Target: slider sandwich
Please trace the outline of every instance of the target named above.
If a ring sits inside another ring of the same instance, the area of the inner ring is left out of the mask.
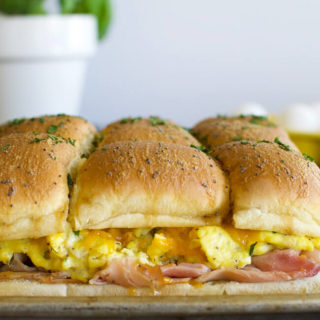
[[[84,151],[70,144],[65,136],[57,141],[48,133],[12,133],[0,138],[0,166],[5,169],[0,172],[0,227],[1,231],[0,252],[1,269],[0,276],[0,295],[58,295],[62,296],[133,295],[197,295],[291,293],[319,292],[320,248],[320,219],[318,215],[320,187],[320,171],[310,157],[304,156],[279,138],[271,140],[259,139],[225,142],[214,148],[209,143],[205,147],[211,151],[207,155],[198,144],[186,145],[180,137],[181,129],[171,133],[170,141],[161,141],[147,130],[134,140],[113,140],[113,134],[124,137],[120,127],[114,131],[104,130],[104,136],[89,157],[81,157]],[[90,124],[84,123],[80,126],[85,133],[78,141],[79,145],[95,136]],[[140,127],[148,119],[122,123],[124,131],[128,125],[132,133],[141,132]],[[152,132],[158,126],[166,132],[168,123],[160,122],[150,126]]]

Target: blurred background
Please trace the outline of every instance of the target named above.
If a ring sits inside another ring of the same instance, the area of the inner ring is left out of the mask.
[[[320,29],[320,0],[265,0],[261,1],[249,0],[227,0],[223,1],[209,0],[113,0],[112,5],[112,22],[108,36],[100,45],[96,55],[91,62],[88,71],[81,110],[82,115],[94,122],[106,122],[121,118],[125,115],[148,115],[153,114],[172,119],[186,126],[190,126],[200,119],[219,113],[229,113],[244,103],[253,102],[260,103],[271,112],[279,112],[294,103],[308,103],[320,101],[320,42],[318,33]]]
[[[320,0],[241,0],[151,0],[109,0],[111,9],[106,7],[107,0],[0,0],[1,10],[16,3],[18,7],[23,3],[40,3],[41,7],[32,7],[37,16],[25,15],[18,18],[14,15],[3,15],[0,22],[0,117],[3,122],[9,118],[56,112],[77,113],[97,124],[104,124],[123,117],[156,115],[173,120],[185,126],[191,126],[199,120],[217,114],[231,114],[245,104],[256,104],[253,109],[264,107],[270,114],[279,114],[293,104],[299,104],[293,118],[294,130],[308,131],[309,125],[313,126],[312,131],[320,131],[320,121],[312,123],[320,114],[320,43],[318,33],[320,29]],[[92,20],[83,18],[74,13],[94,13],[107,23],[111,12],[111,22],[105,37],[97,43]],[[305,104],[314,104],[319,112],[306,112]],[[56,15],[43,15],[43,7],[46,12]],[[18,112],[13,109],[17,106],[23,109]]]

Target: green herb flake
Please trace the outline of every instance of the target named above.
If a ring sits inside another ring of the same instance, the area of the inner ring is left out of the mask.
[[[249,255],[252,256],[254,251],[254,249],[257,244],[257,242],[256,242],[252,244],[251,243],[249,250]]]
[[[189,146],[199,151],[203,152],[207,154],[209,151],[210,150],[205,147],[201,145],[199,146],[197,146],[192,144]]]
[[[79,237],[80,235],[80,231],[73,231],[74,234]]]
[[[35,138],[35,139],[29,142],[29,144],[39,143],[40,142],[46,140],[44,138],[40,139],[41,138]]]
[[[218,118],[223,119],[227,119],[227,115],[222,114],[218,114],[217,117]]]
[[[72,146],[76,146],[75,145],[76,140],[72,139],[71,139],[69,136],[68,141]]]
[[[45,122],[44,118],[39,118],[39,122],[43,124]]]
[[[25,122],[26,119],[24,118],[20,118],[18,119],[19,118],[15,119],[10,122],[9,121],[9,126],[18,125],[24,122]]]
[[[162,125],[166,125],[169,123],[165,120],[164,120],[157,116],[150,116],[149,118],[152,125],[153,126]]]
[[[285,144],[280,141],[278,137],[276,137],[274,141],[274,142],[278,144],[280,148],[287,151],[291,151],[291,150],[290,146]]]
[[[49,138],[54,141],[57,141],[59,139],[57,137],[50,135],[48,135],[48,139]]]
[[[240,142],[242,145],[246,145],[251,143],[248,141],[242,141]]]
[[[269,117],[265,116],[251,115],[251,118],[254,119],[261,121],[265,121],[269,119],[267,118]]]
[[[88,159],[88,155],[84,154],[82,154],[81,157],[81,159]]]
[[[303,155],[306,161],[307,160],[312,162],[316,161],[315,160],[312,156],[308,155],[305,153],[303,153]]]
[[[67,177],[68,185],[71,186],[73,185],[73,181],[70,174],[68,174]]]
[[[239,136],[235,136],[234,138],[233,136],[233,141],[239,141],[243,140],[243,138]]]
[[[257,143],[273,143],[267,140],[263,139],[261,140],[257,140]]]
[[[63,113],[59,113],[58,115],[57,113],[57,117],[63,117],[67,116],[67,115]]]
[[[3,151],[8,149],[11,145],[9,144],[8,144],[4,145],[4,146],[0,148],[0,150],[4,150]]]
[[[48,129],[47,133],[52,134],[56,133],[58,129],[58,126],[54,125],[50,125],[49,129]]]
[[[189,133],[191,133],[191,129],[190,128],[182,127],[183,129]]]

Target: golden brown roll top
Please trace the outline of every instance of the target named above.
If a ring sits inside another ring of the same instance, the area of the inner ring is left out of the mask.
[[[91,155],[79,170],[71,201],[71,221],[75,229],[98,229],[111,227],[124,228],[175,227],[197,226],[209,224],[213,225],[220,224],[223,218],[228,212],[229,188],[226,176],[216,163],[205,154],[193,148],[172,144],[143,141],[139,142],[121,142],[105,145]]]
[[[283,142],[288,145],[293,149],[297,150],[297,148],[291,140],[285,130],[279,127],[265,117],[259,116],[241,116],[237,117],[225,117],[209,118],[198,123],[192,130],[193,133],[203,145],[213,148],[220,145],[233,141],[238,141],[242,140],[249,141],[265,140],[272,141],[277,137]]]
[[[231,191],[231,201],[233,209],[233,220],[236,228],[244,229],[276,231],[286,234],[304,235],[320,237],[320,170],[315,163],[311,162],[298,152],[292,150],[280,141],[276,143],[253,143],[245,141],[228,143],[216,148],[213,154],[221,163],[224,169],[229,175]]]
[[[87,121],[79,117],[72,116],[61,114],[60,115],[48,116],[26,119],[16,119],[0,126],[0,137],[6,136],[15,133],[46,133],[56,137],[62,139],[76,147],[80,153],[87,153],[91,147],[91,143],[96,133],[96,128]]]
[[[100,145],[123,141],[150,141],[174,143],[189,146],[193,144],[198,146],[199,142],[186,130],[174,123],[168,120],[164,120],[158,117],[150,117],[144,119],[139,117],[137,118],[126,118],[108,125],[102,132],[103,139]]]
[[[69,192],[68,185],[68,173],[71,166],[78,153],[75,147],[64,141],[58,143],[46,134],[12,134],[8,136],[0,138],[0,240],[18,239],[27,238],[35,238],[60,232],[64,230],[68,211],[68,207],[69,201],[68,196]]]

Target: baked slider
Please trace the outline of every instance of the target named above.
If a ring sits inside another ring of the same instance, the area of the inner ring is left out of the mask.
[[[198,147],[185,146],[170,142],[140,141],[124,141],[101,145],[86,159],[79,164],[73,157],[79,157],[79,151],[67,142],[55,143],[48,133],[41,135],[33,133],[25,148],[9,149],[15,145],[14,134],[4,137],[1,145],[3,174],[3,220],[16,217],[9,211],[20,203],[17,226],[21,212],[33,221],[49,213],[58,216],[63,204],[68,205],[68,192],[71,192],[68,220],[62,219],[64,227],[60,229],[48,225],[42,233],[27,225],[20,235],[3,237],[0,243],[0,259],[2,263],[0,275],[0,295],[45,295],[48,290],[56,295],[80,296],[117,295],[199,295],[287,293],[320,292],[319,272],[320,268],[320,234],[318,217],[320,182],[319,169],[308,156],[303,156],[278,138],[271,142],[264,139],[255,142],[244,140],[223,144],[207,155]],[[60,193],[47,192],[53,181],[48,172],[53,175],[65,174]],[[38,180],[29,182],[28,169],[33,162],[36,166]],[[46,208],[33,217],[35,201]],[[54,155],[49,156],[44,143],[55,146]],[[25,175],[14,174],[17,167],[24,163]],[[75,165],[78,171],[73,180],[67,175]],[[23,191],[22,184],[24,180],[31,187],[27,194]],[[22,196],[14,202],[8,201],[15,193]],[[43,283],[52,285],[51,291]],[[23,140],[27,134],[19,134]],[[12,179],[20,184],[12,185]],[[10,161],[5,160],[9,154]]]
[[[109,124],[102,132],[102,136],[100,145],[123,141],[154,141],[180,144],[187,146],[194,145],[199,146],[199,142],[189,133],[189,131],[176,124],[171,121],[162,119],[151,115],[149,118],[143,118],[139,117],[133,118],[125,118],[119,121]]]
[[[264,140],[273,141],[277,138],[284,143],[290,146],[292,149],[297,150],[297,148],[291,140],[285,130],[274,123],[264,116],[244,116],[233,117],[219,116],[215,118],[209,118],[202,121],[197,124],[192,128],[192,132],[197,139],[204,145],[211,148],[233,141],[241,141],[239,140],[252,141]]]

